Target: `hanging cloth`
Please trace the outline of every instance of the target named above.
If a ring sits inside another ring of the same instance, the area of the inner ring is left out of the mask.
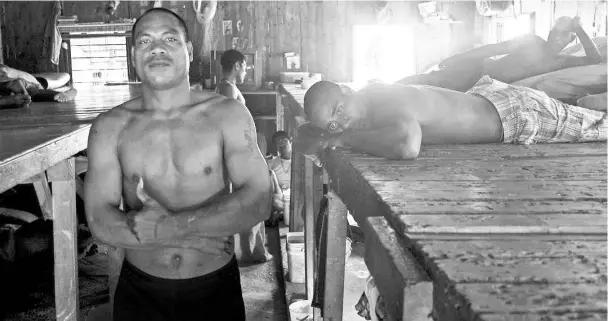
[[[48,19],[45,31],[44,39],[43,52],[43,57],[48,58],[53,64],[58,65],[62,41],[61,35],[58,29],[57,22],[62,10],[61,1],[56,0],[53,5],[51,14]]]

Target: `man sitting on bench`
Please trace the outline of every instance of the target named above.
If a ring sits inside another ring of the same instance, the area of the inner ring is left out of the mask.
[[[391,159],[415,159],[418,155],[422,144],[507,143],[525,144],[570,142],[607,141],[606,105],[600,111],[568,105],[549,97],[543,92],[525,87],[511,85],[483,76],[472,89],[465,93],[429,86],[408,86],[397,84],[385,85],[379,84],[371,85],[357,92],[353,92],[332,82],[322,81],[315,84],[306,92],[304,99],[304,109],[314,133],[323,132],[321,147],[348,146],[364,152]],[[312,140],[318,142],[318,135]]]

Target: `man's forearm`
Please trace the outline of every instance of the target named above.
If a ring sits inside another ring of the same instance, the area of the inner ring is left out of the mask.
[[[270,215],[271,205],[271,193],[270,189],[263,191],[257,191],[252,187],[244,186],[239,188],[233,193],[219,197],[211,203],[197,209],[179,212],[172,216],[177,225],[178,237],[182,238],[187,237],[225,237],[233,235],[243,231],[262,221]]]
[[[504,54],[508,53],[508,46],[503,43],[498,44],[492,44],[469,50],[465,52],[454,55],[444,60],[444,64],[455,65],[466,62],[471,61],[480,61],[487,58]]]
[[[582,27],[576,29],[576,34],[580,41],[583,48],[585,52],[586,56],[590,63],[595,64],[599,63],[603,60],[597,48],[594,43],[587,34]]]
[[[358,150],[382,157],[392,159],[409,159],[417,157],[417,152],[420,146],[408,146],[407,137],[400,131],[398,127],[385,127],[385,128],[370,130],[350,130],[343,133],[339,139],[345,145],[350,146]]]
[[[143,245],[128,225],[127,213],[113,207],[108,207],[105,212],[97,217],[104,217],[103,221],[94,221],[90,223],[93,234],[98,240],[110,246],[128,249],[149,250],[163,248],[180,248],[199,249],[203,247],[208,240],[195,236],[191,236],[154,242],[147,242]]]

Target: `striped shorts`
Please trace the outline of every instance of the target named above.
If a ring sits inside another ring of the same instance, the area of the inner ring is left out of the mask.
[[[607,113],[565,104],[558,100],[548,97],[544,92],[525,87],[507,84],[491,78],[485,74],[467,93],[482,97],[490,101],[498,111],[503,127],[503,142],[521,144],[550,143],[579,142],[606,141],[608,129]]]

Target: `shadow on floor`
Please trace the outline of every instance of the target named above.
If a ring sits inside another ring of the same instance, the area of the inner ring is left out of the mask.
[[[263,320],[278,321],[288,320],[288,316],[285,301],[285,294],[278,227],[266,227],[266,240],[268,249],[273,258],[268,262],[260,264],[240,267],[243,296],[248,320],[253,321]],[[102,252],[79,260],[79,272],[80,306],[79,320],[94,321],[109,321],[109,299],[107,283],[107,257]],[[53,278],[48,278],[39,284],[31,294],[27,295],[27,303],[20,307],[16,307],[5,316],[4,321],[38,321],[55,320],[55,315],[53,287]]]

